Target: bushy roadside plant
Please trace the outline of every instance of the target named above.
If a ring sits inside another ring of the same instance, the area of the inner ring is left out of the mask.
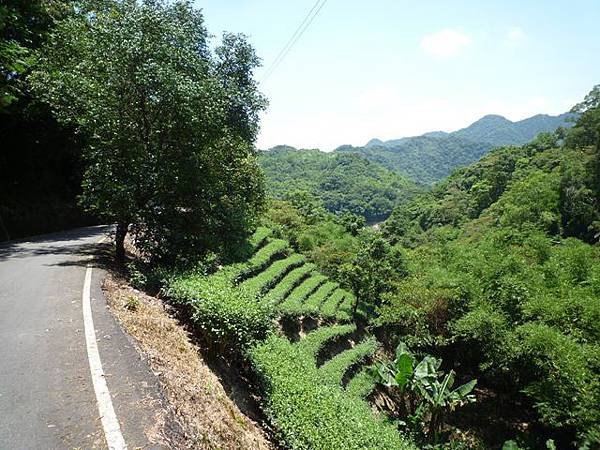
[[[257,301],[255,297],[241,289],[234,287],[232,280],[239,271],[239,265],[231,265],[209,276],[197,275],[179,277],[172,282],[167,291],[167,295],[176,302],[188,305],[191,310],[192,320],[205,337],[209,346],[220,353],[245,350],[258,340],[264,339],[273,329],[272,319],[273,311],[266,305]]]

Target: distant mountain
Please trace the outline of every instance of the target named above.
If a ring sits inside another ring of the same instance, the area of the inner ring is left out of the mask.
[[[534,116],[517,122],[513,122],[499,115],[487,115],[472,124],[468,127],[450,134],[474,141],[479,142],[485,142],[495,146],[518,145],[524,144],[532,140],[541,132],[553,131],[559,127],[566,127],[570,126],[569,118],[574,116],[569,113],[565,113],[558,116],[552,116],[540,114]]]
[[[500,115],[487,115],[467,127],[451,133],[440,131],[429,132],[417,137],[408,137],[385,141],[373,138],[363,147],[340,146],[334,152],[357,153],[399,174],[405,175],[422,184],[431,184],[449,175],[455,168],[468,165],[476,161],[495,147],[526,144],[542,132],[551,132],[562,126],[568,129],[572,124],[569,120],[573,115],[568,113],[552,116],[540,114],[517,122],[513,122]]]
[[[295,191],[308,191],[321,200],[326,208],[332,212],[341,212],[348,211],[364,216],[368,222],[381,221],[388,217],[394,207],[413,198],[420,190],[412,180],[397,174],[376,163],[356,154],[327,153],[316,150],[300,150],[287,146],[280,146],[259,153],[259,162],[265,174],[267,193],[276,198],[283,198]]]
[[[440,131],[435,131],[431,132],[428,132],[423,134],[422,136],[429,137],[441,138],[449,135],[449,133],[448,132]]]
[[[371,139],[366,145],[366,147],[379,146],[383,146],[384,144],[384,142],[379,139],[373,138],[375,139]]]

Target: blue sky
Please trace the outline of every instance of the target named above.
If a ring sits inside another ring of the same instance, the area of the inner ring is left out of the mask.
[[[451,131],[465,126],[486,114],[501,114],[514,121],[539,113],[556,114],[566,111],[600,81],[600,0],[478,0],[426,0],[419,2],[412,0],[329,0],[313,23],[273,74],[260,87],[271,103],[262,118],[258,147],[267,148],[279,144],[330,150],[342,144],[364,145],[370,138],[392,139],[435,130]],[[259,80],[312,6],[315,0],[196,0],[196,5],[203,9],[208,30],[218,36],[224,31],[246,33],[265,65],[256,72]]]

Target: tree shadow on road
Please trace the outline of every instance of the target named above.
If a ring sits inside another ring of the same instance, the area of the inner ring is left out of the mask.
[[[54,233],[16,241],[0,244],[0,262],[7,261],[14,261],[34,257],[47,257],[47,261],[42,265],[47,266],[67,267],[72,266],[86,267],[90,265],[97,268],[106,269],[114,265],[111,240],[107,239],[102,243],[97,243],[104,234],[109,237],[113,232],[112,227],[106,226],[96,226],[76,229],[65,232]]]
[[[95,241],[89,242],[95,237],[101,238],[102,234],[112,232],[111,227],[105,226],[90,227],[80,228],[68,231],[49,234],[7,242],[0,244],[0,261],[24,258],[33,256],[56,255],[71,255],[90,256],[96,250],[101,247]]]

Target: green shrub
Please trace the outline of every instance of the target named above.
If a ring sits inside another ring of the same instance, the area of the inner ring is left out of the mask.
[[[272,329],[272,310],[241,289],[234,287],[232,281],[239,269],[239,265],[229,266],[210,276],[195,275],[179,277],[171,283],[167,293],[175,302],[183,303],[189,305],[192,310],[192,319],[195,325],[203,332],[209,343],[222,352],[245,349],[257,340],[265,338]]]
[[[259,296],[261,296],[267,291],[278,283],[290,270],[295,268],[304,264],[305,260],[304,256],[298,254],[294,254],[286,258],[275,261],[265,270],[254,277],[246,280],[241,284],[241,288],[250,292],[252,292]]]
[[[268,240],[268,238],[272,236],[273,232],[270,228],[264,227],[258,227],[253,235],[251,236],[249,240],[252,247],[255,251],[264,245]]]
[[[600,401],[600,380],[598,376],[600,365],[600,347],[596,345],[582,345],[548,325],[529,323],[519,327],[516,331],[519,352],[518,357],[521,366],[528,364],[532,372],[530,380],[524,390],[533,400],[543,422],[554,427],[574,426],[580,433],[581,440],[600,423],[600,412],[598,408]]]
[[[311,295],[307,298],[304,304],[304,310],[306,315],[310,314],[317,315],[321,306],[326,299],[338,286],[338,284],[334,282],[328,281],[322,285]]]
[[[356,331],[356,325],[352,324],[346,325],[334,325],[325,327],[321,327],[307,334],[305,338],[298,343],[299,348],[307,354],[315,357],[326,344],[334,339],[351,333]]]
[[[339,305],[347,294],[342,288],[338,288],[326,299],[321,308],[320,312],[322,317],[329,318],[334,318]]]
[[[315,265],[311,263],[308,263],[289,272],[272,290],[268,292],[264,298],[265,302],[271,305],[277,305],[287,297],[293,289],[294,289],[309,276],[315,270]]]
[[[347,292],[344,298],[340,304],[336,312],[335,316],[337,320],[344,321],[351,320],[352,316],[353,307],[356,302],[356,299],[353,294]]]
[[[367,368],[364,368],[354,376],[348,383],[346,387],[346,391],[349,395],[354,396],[360,398],[366,398],[374,389],[377,383],[377,380],[372,371]]]
[[[532,172],[527,178],[516,181],[510,185],[502,197],[493,205],[488,210],[493,217],[497,218],[499,224],[504,227],[519,230],[537,229],[545,231],[550,234],[556,234],[559,230],[559,195],[560,177],[558,172],[546,173],[540,170]]]
[[[268,267],[277,257],[285,255],[289,250],[289,245],[287,241],[278,239],[274,239],[256,252],[239,272],[236,278],[236,282],[240,282],[255,275]]]
[[[330,450],[334,449],[355,450],[398,450],[415,448],[409,441],[399,434],[395,427],[374,417],[368,404],[346,394],[339,387],[322,384],[314,359],[308,356],[298,347],[281,337],[270,336],[267,340],[258,344],[250,350],[250,356],[254,367],[261,381],[266,395],[264,405],[267,415],[276,428],[278,436],[284,445],[296,450]]]
[[[324,364],[319,369],[324,383],[335,385],[340,385],[345,373],[352,367],[364,360],[375,352],[379,345],[375,338],[369,337],[354,347],[338,354]]]
[[[327,277],[320,274],[314,274],[303,282],[293,290],[285,300],[277,308],[280,313],[289,316],[298,316],[303,315],[304,311],[303,305],[304,301],[324,283],[327,281]]]

